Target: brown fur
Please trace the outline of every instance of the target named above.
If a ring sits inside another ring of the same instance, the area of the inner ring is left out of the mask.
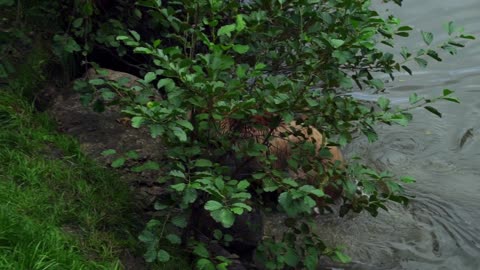
[[[307,127],[297,124],[294,120],[288,124],[282,124],[277,128],[271,132],[271,137],[268,143],[269,149],[269,153],[277,157],[277,161],[273,165],[274,169],[285,170],[288,166],[288,160],[292,154],[291,146],[306,140],[315,144],[316,152],[317,156],[320,150],[326,146],[326,140],[319,130],[311,126]],[[256,141],[262,143],[266,140],[266,136],[271,131],[266,127],[261,129],[253,128],[240,127],[241,136],[244,138],[255,138]],[[331,157],[322,161],[326,165],[330,162],[340,161],[342,165],[344,162],[343,155],[338,147],[328,147]],[[290,172],[294,178],[310,178],[309,183],[315,185],[319,185],[318,175],[314,172],[301,172]],[[235,125],[235,122],[230,120],[224,120],[221,125],[222,131],[227,132],[239,127]],[[268,122],[260,117],[258,117],[253,121],[265,126]],[[306,177],[307,173],[310,177]],[[315,183],[312,181],[318,181]]]
[[[345,162],[341,151],[338,147],[326,146],[326,139],[319,130],[311,126],[306,127],[299,124],[295,121],[290,122],[289,124],[283,123],[279,125],[276,129],[272,131],[269,138],[266,138],[270,132],[269,123],[272,119],[268,116],[254,116],[249,124],[255,125],[257,127],[245,126],[236,120],[228,119],[221,121],[220,126],[221,131],[225,133],[235,131],[240,133],[240,137],[246,139],[254,138],[259,143],[267,143],[269,154],[272,154],[278,158],[273,165],[274,169],[285,170],[288,168],[288,160],[292,155],[292,145],[300,143],[305,140],[314,143],[317,156],[308,158],[319,158],[319,153],[322,148],[328,147],[331,157],[327,159],[321,160],[325,168],[331,163],[339,161],[342,167]],[[329,184],[332,180],[313,171],[307,172],[301,170],[296,172],[290,171],[291,177],[298,180],[302,179],[308,184],[319,187],[323,187],[325,193],[334,199],[338,198],[342,192],[341,188]],[[246,168],[242,168],[248,171],[254,171],[259,168],[259,163],[253,162]],[[316,203],[323,204],[324,200],[320,199]]]
[[[306,127],[299,125],[293,120],[289,125],[282,125],[273,132],[273,138],[270,142],[270,150],[279,160],[276,168],[280,169],[286,165],[286,162],[291,155],[291,144],[299,143],[306,140],[315,144],[316,148],[316,155],[324,147],[326,147],[326,140],[322,134],[315,128],[310,126]],[[337,161],[343,162],[343,157],[338,147],[328,147],[332,157],[324,162]],[[280,134],[289,134],[287,138],[282,138]],[[299,132],[302,134],[297,136],[292,133]]]

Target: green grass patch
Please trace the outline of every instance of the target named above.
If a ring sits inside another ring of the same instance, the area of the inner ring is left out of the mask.
[[[127,185],[121,182],[115,174],[97,165],[82,154],[76,141],[69,137],[53,131],[53,124],[45,115],[33,113],[31,104],[27,103],[19,96],[0,90],[0,269],[30,270],[41,269],[123,269],[118,257],[121,250],[139,244],[131,234],[136,235],[134,211],[132,205],[132,196]]]

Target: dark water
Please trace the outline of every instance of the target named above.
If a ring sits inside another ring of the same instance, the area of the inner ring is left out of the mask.
[[[445,115],[441,119],[420,108],[413,111],[414,120],[407,128],[397,127],[379,127],[380,141],[369,145],[363,140],[358,140],[348,147],[349,154],[362,156],[369,163],[381,169],[388,169],[396,174],[414,176],[418,181],[408,187],[408,192],[416,197],[408,207],[394,206],[391,211],[381,213],[378,218],[371,218],[366,213],[340,220],[335,217],[323,217],[319,222],[319,228],[331,244],[344,245],[355,262],[350,266],[336,267],[340,269],[401,269],[410,270],[439,269],[480,270],[480,40],[472,42],[455,57],[446,56],[443,63],[430,63],[426,70],[417,69],[413,78],[407,74],[397,74],[397,80],[388,87],[388,95],[401,105],[412,92],[431,97],[436,96],[445,88],[456,90],[456,95],[463,104],[441,102],[434,105]],[[447,36],[441,24],[452,20],[465,27],[466,31],[480,37],[480,0],[423,0],[419,1],[407,0],[402,8],[392,8],[392,12],[402,19],[403,23],[434,33],[436,42]],[[403,43],[409,46],[417,46],[422,43],[419,32],[417,38]]]

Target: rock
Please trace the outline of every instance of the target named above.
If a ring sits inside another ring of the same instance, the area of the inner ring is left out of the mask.
[[[233,254],[228,251],[223,247],[216,242],[211,240],[210,238],[202,234],[201,234],[199,235],[198,236],[198,240],[206,244],[208,250],[211,254],[214,257],[218,256],[222,256],[230,260],[231,262],[229,266],[228,267],[229,270],[247,270],[247,269],[239,259],[238,255]]]
[[[49,102],[49,106],[47,110],[53,117],[56,121],[60,130],[77,138],[84,153],[95,159],[106,166],[110,166],[110,163],[120,155],[130,151],[134,151],[139,155],[138,159],[126,163],[127,166],[133,166],[138,165],[143,161],[160,161],[165,150],[161,142],[157,139],[152,138],[148,130],[143,128],[135,129],[129,126],[129,124],[118,120],[126,117],[121,113],[121,109],[117,106],[106,107],[105,111],[100,113],[95,111],[90,107],[83,106],[80,100],[80,94],[73,91],[73,89],[55,90],[49,89],[48,92],[53,101]],[[131,173],[129,169],[124,169],[121,174],[124,179],[131,182],[135,189],[145,186],[152,186],[151,183],[155,183],[160,173],[157,171],[146,172],[141,174],[135,173]],[[140,192],[146,205],[151,204],[161,192],[157,186],[150,191],[146,192]],[[109,78],[114,79],[126,76],[134,81],[140,78],[125,73],[108,70]],[[105,157],[100,154],[106,149],[115,149],[118,154]],[[57,94],[52,95],[53,91]]]
[[[89,68],[86,73],[84,77],[89,80],[93,79],[100,78],[104,79],[108,81],[117,81],[123,78],[129,79],[128,80],[128,82],[124,85],[125,87],[140,86],[139,82],[140,78],[134,75],[128,73],[106,69],[102,68],[101,71],[102,75],[93,68]]]
[[[250,261],[256,248],[264,236],[264,214],[259,210],[254,208],[251,212],[246,212],[240,216],[236,216],[235,224],[230,228],[224,228],[212,218],[207,210],[200,208],[197,219],[196,229],[211,239],[213,239],[213,233],[216,229],[220,230],[225,234],[230,234],[234,239],[227,248],[225,245],[224,248],[231,252],[239,255],[244,260]]]

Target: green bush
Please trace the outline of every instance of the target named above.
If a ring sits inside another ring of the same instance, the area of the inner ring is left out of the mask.
[[[161,139],[168,149],[164,162],[136,168],[138,172],[145,169],[161,170],[161,182],[170,190],[169,197],[155,204],[155,208],[164,219],[151,221],[140,237],[147,246],[146,260],[164,262],[170,260],[170,254],[158,243],[187,244],[198,258],[195,265],[200,269],[224,269],[228,263],[222,256],[214,258],[205,251],[190,232],[195,222],[191,217],[201,208],[207,210],[212,218],[226,228],[231,227],[238,216],[266,204],[264,193],[276,193],[275,209],[285,213],[287,230],[280,240],[266,239],[257,251],[257,256],[268,269],[300,268],[315,269],[321,257],[326,255],[342,262],[348,262],[349,258],[337,249],[327,248],[312,229],[312,209],[328,210],[333,201],[323,191],[328,185],[343,190],[341,214],[366,210],[374,216],[390,201],[408,203],[400,182],[414,182],[411,177],[403,177],[399,180],[388,172],[379,172],[354,160],[344,167],[329,161],[328,146],[344,146],[360,133],[372,141],[376,140],[375,125],[381,123],[407,125],[412,116],[408,111],[420,106],[441,117],[441,113],[429,105],[436,100],[458,101],[449,89],[444,89],[440,96],[433,98],[410,96],[410,105],[403,107],[393,106],[386,97],[381,97],[373,105],[351,98],[348,93],[355,89],[378,93],[383,92],[387,86],[379,74],[385,74],[393,80],[396,71],[412,74],[411,64],[426,67],[429,60],[441,61],[441,51],[456,54],[456,48],[465,46],[462,40],[473,38],[451,22],[447,24],[448,40],[436,42],[432,33],[421,32],[425,45],[421,48],[396,48],[394,37],[408,37],[414,30],[392,15],[381,16],[367,0],[340,0],[164,1],[142,0],[133,5],[127,1],[118,7],[119,13],[103,11],[108,17],[94,15],[103,12],[90,1],[80,4],[81,16],[72,21],[73,30],[67,50],[90,52],[94,44],[109,47],[127,62],[134,56],[145,60],[137,67],[143,77],[139,85],[128,89],[123,81],[113,82],[99,78],[77,84],[77,88],[85,92],[85,101],[97,104],[122,104],[134,128],[149,127],[152,137]],[[279,157],[271,151],[272,140],[290,136],[304,138],[290,145],[291,153],[284,168],[275,165]],[[293,121],[309,132],[314,127],[330,139],[318,153],[306,134],[297,128],[281,128]],[[152,99],[151,89],[158,90],[163,99]],[[76,36],[81,47],[71,46]],[[386,45],[399,54],[387,53]]]

